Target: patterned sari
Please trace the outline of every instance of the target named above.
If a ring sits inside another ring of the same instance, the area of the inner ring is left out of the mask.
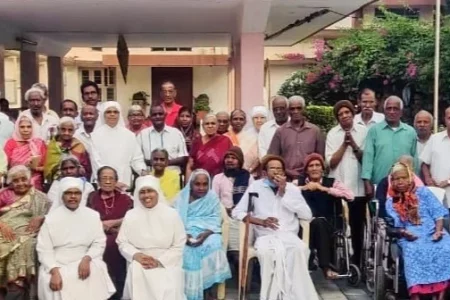
[[[193,169],[204,169],[209,172],[211,177],[220,173],[223,171],[223,159],[227,151],[233,146],[229,138],[225,136],[220,135],[216,135],[204,144],[201,137],[194,140],[190,153],[190,157],[194,160],[194,164]]]
[[[16,237],[14,241],[10,242],[6,240],[0,235],[0,286],[4,287],[10,282],[17,282],[22,279],[31,280],[36,274],[36,259],[35,250],[37,233],[27,233],[26,230],[30,222],[34,217],[43,216],[48,212],[48,201],[46,195],[32,188],[31,188],[27,194],[15,200],[15,193],[10,189],[4,189],[0,191],[0,222],[8,225],[13,231]]]

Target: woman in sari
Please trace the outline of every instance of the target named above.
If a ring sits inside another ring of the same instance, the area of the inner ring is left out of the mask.
[[[387,213],[393,220],[394,225],[398,230],[400,237],[397,244],[401,247],[404,264],[404,271],[409,292],[412,300],[417,300],[424,295],[433,295],[438,300],[443,300],[450,283],[450,236],[443,228],[443,219],[448,216],[448,211],[430,190],[426,187],[415,187],[412,170],[406,164],[398,163],[393,166],[391,173],[391,186],[386,206]]]
[[[118,180],[118,174],[112,167],[104,166],[98,170],[97,176],[100,189],[89,194],[88,206],[98,212],[102,221],[104,230],[107,238],[106,249],[103,258],[108,268],[109,274],[116,288],[116,293],[111,299],[117,300],[121,299],[125,281],[126,273],[126,260],[120,255],[116,239],[123,219],[128,210],[132,208],[132,199],[126,194],[122,193],[116,189],[116,184]]]
[[[22,165],[18,165],[11,168],[8,173],[7,182],[10,186],[0,191],[0,287],[6,290],[7,296],[17,299],[30,299],[28,293],[36,275],[36,258],[35,254],[36,236],[47,212],[49,202],[46,195],[34,189],[31,183],[31,174],[28,168]]]
[[[62,178],[69,177],[75,177],[83,179],[83,186],[82,197],[80,205],[86,206],[87,201],[89,194],[95,190],[91,183],[87,182],[83,176],[81,171],[82,167],[80,163],[76,157],[72,156],[68,156],[62,159],[59,167],[59,171],[60,177],[56,180],[53,181],[51,186],[47,194],[49,199],[51,203],[50,211],[52,211],[63,204],[60,195],[61,195],[60,186],[61,188],[60,182]]]
[[[227,137],[217,134],[218,125],[216,116],[212,114],[209,114],[204,117],[202,125],[206,135],[197,138],[193,141],[186,170],[186,178],[189,178],[193,170],[201,168],[209,172],[210,176],[213,176],[222,172],[223,170],[223,159],[225,154],[232,146],[231,140]]]
[[[83,143],[81,143],[78,139],[74,138],[74,134],[77,127],[75,120],[70,117],[61,117],[58,128],[58,134],[55,138],[51,140],[48,146],[45,163],[44,172],[45,177],[49,183],[53,182],[59,176],[58,171],[61,160],[64,156],[71,155],[76,157],[79,161],[82,167],[80,171],[87,178],[91,179],[91,165],[88,152]]]
[[[18,118],[15,124],[14,132],[11,138],[5,143],[4,150],[8,159],[8,164],[9,168],[19,165],[24,165],[31,169],[31,182],[33,186],[39,190],[42,190],[43,186],[43,171],[47,148],[44,141],[36,136],[33,130],[32,122],[30,118],[22,114]]]
[[[189,182],[179,195],[175,202],[175,206],[183,222],[187,235],[186,247],[184,248],[183,263],[183,268],[185,272],[185,293],[188,300],[216,299],[214,285],[224,282],[227,279],[231,278],[231,274],[225,251],[223,250],[221,230],[222,223],[222,219],[220,202],[217,196],[211,189],[211,180],[207,171],[202,169],[198,169],[193,172]]]
[[[186,145],[188,152],[191,150],[192,142],[196,139],[201,137],[200,133],[197,130],[196,122],[194,113],[187,107],[182,107],[179,111],[175,127],[179,129],[182,133],[185,139]]]
[[[137,178],[134,196],[135,208],[128,212],[123,221],[117,240],[120,251],[129,263],[125,288],[123,299],[144,300],[185,300],[183,285],[184,281],[182,266],[183,250],[186,240],[186,234],[180,218],[177,212],[166,204],[157,179],[152,176],[148,175]]]
[[[138,135],[142,130],[151,126],[151,124],[150,120],[146,119],[144,110],[141,106],[137,105],[132,105],[128,111],[128,123],[126,127],[136,135]]]

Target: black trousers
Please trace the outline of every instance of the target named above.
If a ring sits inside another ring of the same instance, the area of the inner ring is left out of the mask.
[[[366,221],[366,215],[367,201],[368,203],[367,197],[356,197],[353,202],[348,202],[349,214],[349,223],[351,230],[351,234],[352,246],[354,253],[353,259],[353,263],[359,266],[361,262],[361,254],[363,245],[364,231],[364,225]]]
[[[332,260],[333,242],[333,230],[331,225],[326,219],[322,218],[315,218],[310,224],[310,248],[316,250],[320,268],[329,268]]]

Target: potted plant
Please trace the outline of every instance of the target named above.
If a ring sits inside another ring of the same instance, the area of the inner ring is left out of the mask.
[[[207,114],[211,111],[209,104],[209,99],[208,95],[204,94],[200,94],[199,96],[195,98],[194,105],[194,110],[196,114],[197,120],[197,124],[201,123],[200,122],[205,116]]]

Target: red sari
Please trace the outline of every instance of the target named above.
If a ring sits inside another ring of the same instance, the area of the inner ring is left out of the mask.
[[[216,134],[214,137],[204,144],[201,137],[197,138],[193,141],[192,146],[190,153],[190,157],[193,159],[194,163],[193,169],[202,168],[209,172],[211,177],[220,173],[223,172],[223,160],[226,153],[233,145],[228,137]]]
[[[114,195],[112,197],[104,199],[101,196],[101,190],[97,190],[89,195],[87,206],[93,209],[99,213],[102,221],[111,220],[122,219],[128,210],[132,208],[133,202],[129,196],[118,191],[114,191]],[[127,265],[125,260],[120,253],[117,245],[116,240],[118,234],[119,228],[114,228],[106,232],[107,241],[103,259],[107,265],[110,276],[116,287],[117,295],[121,297],[126,276]]]

